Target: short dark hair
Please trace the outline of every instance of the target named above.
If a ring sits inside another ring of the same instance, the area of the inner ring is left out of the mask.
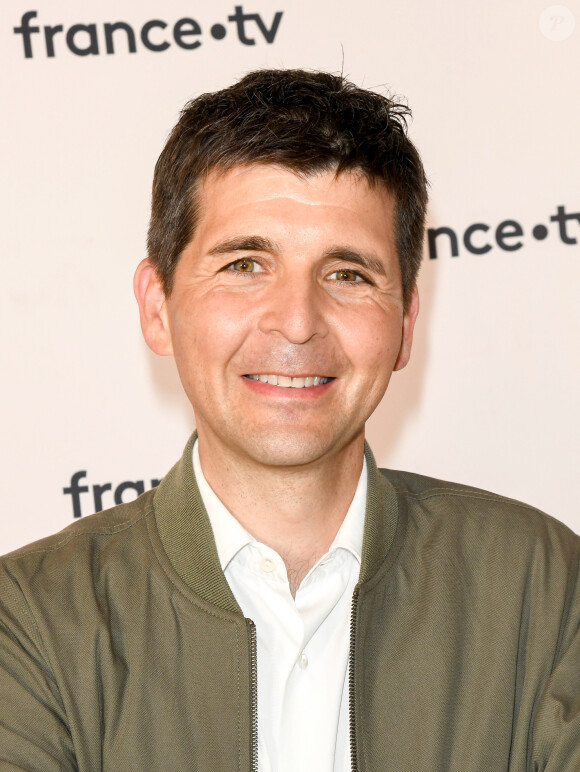
[[[152,211],[148,236],[149,255],[167,294],[171,292],[175,267],[182,252],[192,238],[198,215],[196,195],[200,183],[212,169],[228,170],[235,166],[256,163],[278,164],[305,175],[329,171],[360,171],[372,185],[380,182],[393,194],[395,201],[395,241],[401,273],[405,307],[415,284],[421,259],[427,198],[427,182],[419,153],[407,135],[408,107],[377,93],[359,88],[339,75],[299,70],[260,70],[251,73],[229,88],[200,96],[186,104],[156,164],[152,195]]]

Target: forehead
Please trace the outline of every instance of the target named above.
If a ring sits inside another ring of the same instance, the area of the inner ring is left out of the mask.
[[[226,171],[212,170],[199,186],[197,198],[198,217],[193,240],[201,241],[208,247],[213,239],[244,232],[260,230],[277,231],[281,237],[292,235],[294,240],[301,235],[311,239],[315,236],[326,239],[354,239],[382,244],[389,249],[393,247],[393,197],[382,184],[371,185],[362,173],[346,171],[337,175],[333,170],[304,176],[282,166],[266,164],[254,164],[245,166],[236,166]]]

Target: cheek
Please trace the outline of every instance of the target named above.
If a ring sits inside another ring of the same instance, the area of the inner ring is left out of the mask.
[[[341,336],[345,352],[353,365],[363,371],[374,371],[378,378],[382,370],[390,372],[395,363],[400,348],[402,336],[402,322],[396,313],[391,314],[378,311],[372,314],[356,315],[350,315],[345,324],[341,328]]]
[[[207,369],[214,365],[226,362],[243,340],[245,335],[244,323],[245,319],[242,302],[232,303],[220,293],[210,295],[182,297],[170,317],[170,323],[174,353],[179,368],[195,368],[201,361]]]

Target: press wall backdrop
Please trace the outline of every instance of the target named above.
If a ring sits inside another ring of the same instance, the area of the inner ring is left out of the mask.
[[[178,458],[193,427],[191,410],[181,390],[172,361],[153,356],[142,341],[131,285],[135,265],[144,257],[151,179],[155,161],[183,103],[197,94],[223,87],[257,67],[297,67],[342,71],[359,85],[406,96],[415,114],[410,133],[421,150],[431,183],[429,231],[420,281],[422,304],[411,364],[394,376],[386,398],[369,423],[368,436],[380,464],[472,484],[535,504],[579,531],[580,213],[579,161],[580,113],[580,0],[550,6],[545,0],[489,0],[484,4],[457,0],[242,0],[165,0],[77,2],[70,0],[15,0],[0,7],[2,211],[0,304],[2,343],[2,509],[0,515],[0,552],[5,552],[152,487]]]

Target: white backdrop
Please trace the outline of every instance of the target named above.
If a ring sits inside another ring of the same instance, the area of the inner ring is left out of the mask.
[[[64,492],[77,472],[79,513],[84,516],[120,497],[127,500],[166,472],[179,455],[194,424],[171,361],[150,354],[142,341],[131,286],[133,270],[144,254],[153,165],[182,105],[194,95],[226,86],[252,68],[266,66],[342,70],[358,84],[407,96],[415,114],[411,133],[422,152],[431,183],[430,229],[446,228],[426,251],[420,281],[422,308],[411,365],[393,378],[386,398],[369,424],[368,436],[380,464],[473,484],[531,502],[580,531],[576,486],[579,475],[580,206],[578,138],[580,134],[580,0],[556,7],[534,0],[491,0],[483,5],[456,0],[357,0],[246,0],[242,3],[194,0],[73,2],[69,0],[19,0],[1,5],[2,187],[2,471],[4,477],[0,553],[59,529],[73,521],[73,496]],[[457,256],[451,255],[451,235],[457,236]]]

